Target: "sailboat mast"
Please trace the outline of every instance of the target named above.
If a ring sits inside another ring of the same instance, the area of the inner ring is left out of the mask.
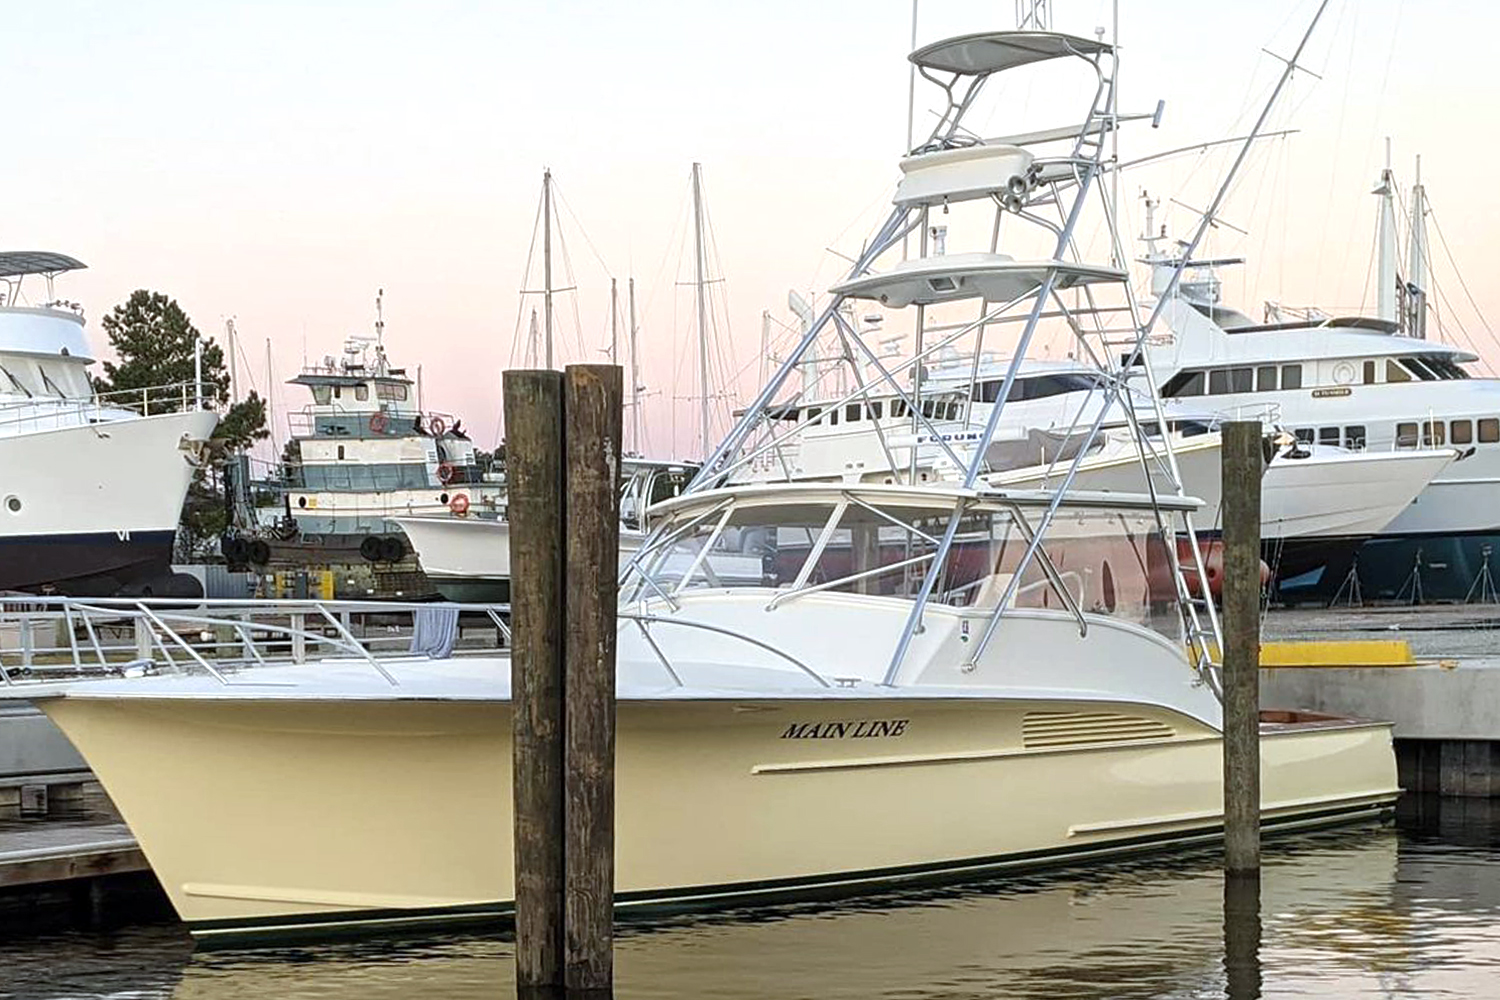
[[[612,365],[618,364],[618,321],[619,315],[617,279],[611,277],[610,304],[610,344],[608,354],[609,360]]]
[[[630,387],[632,418],[632,447],[638,453],[642,451],[641,436],[641,406],[640,393],[641,387],[638,363],[638,330],[636,318],[634,277],[629,277],[628,282],[628,329],[630,360]]]
[[[1395,188],[1391,162],[1391,141],[1386,138],[1386,161],[1375,193],[1380,197],[1380,206],[1378,244],[1378,263],[1377,314],[1379,319],[1395,322],[1398,318],[1397,297],[1397,257],[1395,211],[1394,202]]]
[[[692,185],[694,212],[695,250],[695,285],[698,331],[700,398],[700,434],[702,453],[706,458],[710,451],[709,410],[708,307],[705,266],[705,243],[703,211],[701,189],[701,164],[696,162],[692,166]]]
[[[552,179],[549,167],[544,170],[543,197],[544,220],[543,224],[544,246],[543,264],[544,268],[544,323],[545,345],[545,367],[549,369],[553,368],[553,302],[551,229],[552,225]]]
[[[271,341],[268,336],[265,343],[266,385],[266,420],[269,427],[274,456],[280,456],[280,446],[276,430],[275,411],[275,396]]]
[[[1416,158],[1410,225],[1410,240],[1407,270],[1410,293],[1409,298],[1408,335],[1425,339],[1425,322],[1426,264],[1428,252],[1425,219],[1425,189],[1421,180],[1420,163],[1421,159],[1419,154]]]

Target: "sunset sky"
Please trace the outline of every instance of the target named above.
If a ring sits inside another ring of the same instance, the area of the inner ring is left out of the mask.
[[[481,445],[492,446],[498,424],[500,370],[522,356],[513,345],[543,166],[554,170],[577,298],[559,298],[561,359],[604,360],[609,275],[637,278],[650,455],[694,455],[691,247],[686,237],[690,163],[701,160],[717,252],[716,325],[734,384],[719,387],[722,413],[757,380],[762,309],[787,323],[786,291],[822,292],[885,210],[905,140],[909,1],[716,3],[214,2],[54,2],[7,7],[0,56],[10,105],[0,246],[62,251],[90,265],[59,288],[96,320],[138,286],[176,296],[202,330],[217,335],[234,316],[261,390],[270,338],[278,383],[371,325],[376,288],[385,288],[388,349],[395,363],[422,368],[427,406],[460,414]],[[1216,230],[1212,250],[1251,258],[1226,284],[1227,298],[1256,315],[1263,300],[1373,309],[1370,267],[1383,136],[1394,138],[1397,175],[1407,187],[1418,152],[1437,222],[1484,314],[1498,317],[1496,204],[1487,116],[1498,91],[1486,59],[1456,50],[1462,38],[1493,38],[1500,14],[1491,4],[1333,0],[1297,78],[1271,120],[1299,134],[1259,146],[1222,217],[1237,228]],[[1244,131],[1281,68],[1262,48],[1288,55],[1316,5],[1312,0],[1225,4],[1123,0],[1121,109],[1147,112],[1166,99],[1164,123],[1122,135],[1125,158]],[[1187,156],[1123,175],[1121,189],[1133,234],[1140,232],[1139,190],[1202,207],[1230,159],[1227,152]],[[1082,112],[1042,79],[1004,92],[979,131],[1063,124]],[[1014,24],[1011,2],[924,0],[918,40]],[[1447,336],[1500,363],[1500,348],[1468,303],[1433,232]],[[1108,2],[1054,0],[1054,27],[1082,35],[1110,22]],[[277,421],[305,401],[277,385]],[[1173,205],[1162,220],[1183,235],[1194,217]],[[936,95],[918,85],[918,123]]]

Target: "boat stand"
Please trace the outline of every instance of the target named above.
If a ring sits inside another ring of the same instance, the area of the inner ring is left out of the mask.
[[[1464,603],[1486,603],[1495,604],[1500,603],[1500,595],[1497,590],[1490,566],[1491,544],[1481,545],[1482,566],[1467,594]]]
[[[1414,606],[1425,603],[1423,593],[1421,574],[1423,562],[1423,549],[1417,548],[1411,573],[1396,594],[1396,601],[1400,602],[1410,590],[1410,598],[1409,603]]]
[[[1338,604],[1347,591],[1348,596],[1345,602],[1345,607],[1363,607],[1362,588],[1359,573],[1358,553],[1352,557],[1350,569],[1327,606],[1331,608]]]

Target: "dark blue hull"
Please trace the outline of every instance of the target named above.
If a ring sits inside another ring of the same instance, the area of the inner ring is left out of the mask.
[[[0,591],[46,592],[89,597],[108,596],[170,576],[175,531],[130,532],[125,538],[114,532],[0,537]]]
[[[1283,582],[1280,592],[1289,599],[1330,601],[1337,597],[1348,599],[1350,572],[1357,573],[1360,595],[1364,600],[1409,601],[1462,601],[1470,597],[1483,598],[1481,579],[1487,560],[1492,574],[1500,574],[1500,535],[1478,534],[1474,535],[1383,537],[1372,539],[1359,548],[1353,559],[1328,564],[1321,573]]]

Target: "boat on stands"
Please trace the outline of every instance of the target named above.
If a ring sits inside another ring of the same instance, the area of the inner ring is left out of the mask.
[[[933,165],[919,196],[905,188],[820,316],[682,494],[655,507],[649,537],[621,571],[618,643],[616,901],[623,912],[781,901],[1210,842],[1222,834],[1222,721],[1211,606],[1192,600],[1172,536],[1200,504],[1188,496],[997,488],[972,458],[957,482],[732,482],[733,473],[782,439],[783,427],[769,416],[816,339],[844,340],[837,311],[848,296],[902,296],[917,310],[960,299],[991,314],[1030,309],[1021,354],[1053,290],[1087,283],[1092,294],[1065,307],[1087,329],[1102,302],[1128,299],[1126,271],[1075,259],[1074,233],[1108,160],[1099,137],[1114,117],[1115,52],[1105,41],[1048,31],[1001,31],[943,39],[911,54],[916,69],[950,96],[933,134],[907,158],[907,176]],[[386,927],[503,916],[513,906],[510,661],[495,654],[376,661],[356,654],[282,667],[132,677],[38,689],[32,695],[80,748],[130,825],[177,911],[199,938],[326,932],[360,924]],[[1398,796],[1389,725],[1280,711],[1262,715],[1262,822],[1267,829],[1297,829],[1381,816]],[[987,83],[1054,61],[1100,83],[1081,124],[1064,129],[1055,155],[1020,142],[973,144],[960,123]],[[1004,213],[1007,229],[1052,204],[1064,222],[1046,227],[1052,252],[1023,260],[990,253],[944,272],[950,282],[908,282],[911,264],[882,267],[936,204]],[[903,397],[916,430],[935,432],[922,410],[920,381],[907,393],[893,367],[879,381]],[[717,558],[755,559],[753,579],[721,575]]]
[[[745,481],[786,476],[813,481],[942,481],[960,478],[986,425],[1006,369],[991,358],[977,366],[957,360],[932,370],[922,404],[935,436],[913,432],[902,398],[888,389],[852,406],[834,398],[798,400],[773,412],[783,424],[807,426],[738,474]],[[1272,579],[1293,577],[1343,559],[1396,518],[1459,453],[1449,447],[1376,452],[1305,441],[1268,424],[1269,462],[1262,480],[1262,548]],[[1020,366],[995,433],[987,438],[982,478],[999,486],[1042,489],[1063,482],[1105,403],[1109,378],[1098,369],[1077,361],[1026,361]],[[1151,489],[1172,489],[1170,468],[1161,460],[1161,426],[1149,400],[1130,390],[1140,434],[1118,406],[1093,437],[1072,479],[1079,489],[1144,493]],[[1227,417],[1200,406],[1161,404],[1183,490],[1205,502],[1195,522],[1199,539],[1219,538],[1221,481],[1218,424]],[[1142,443],[1158,460],[1142,464]]]
[[[183,504],[193,476],[203,464],[218,416],[199,407],[198,393],[188,384],[98,395],[86,374],[94,359],[81,306],[56,298],[55,278],[86,266],[72,257],[50,252],[0,252],[0,543],[0,590],[96,596],[120,593],[176,593],[191,579],[171,572],[172,555]],[[45,285],[45,295],[35,304],[27,304],[27,278]]]
[[[1179,253],[1148,224],[1147,258],[1166,329],[1153,336],[1148,353],[1161,396],[1230,412],[1268,414],[1308,445],[1328,445],[1373,455],[1402,456],[1448,447],[1457,455],[1399,514],[1355,550],[1296,581],[1287,581],[1292,593],[1327,601],[1349,586],[1366,596],[1463,600],[1490,578],[1489,553],[1500,545],[1500,379],[1477,376],[1467,367],[1480,360],[1472,351],[1426,339],[1425,196],[1419,182],[1412,194],[1414,243],[1408,273],[1398,278],[1393,218],[1395,181],[1388,166],[1375,193],[1382,199],[1377,316],[1341,315],[1269,305],[1263,323],[1222,301],[1221,270],[1244,263],[1239,257],[1188,262],[1183,280],[1171,289],[1169,276],[1179,265]]]

